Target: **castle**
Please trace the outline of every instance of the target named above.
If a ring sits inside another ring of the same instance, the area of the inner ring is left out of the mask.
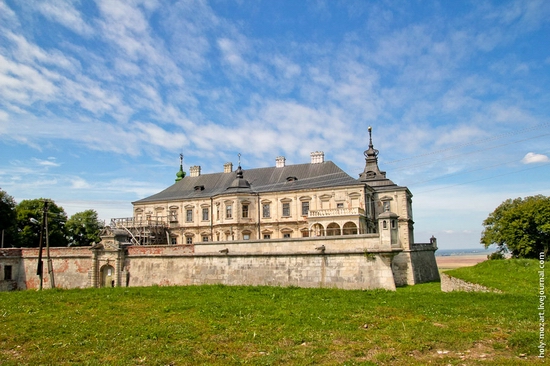
[[[78,287],[180,285],[219,283],[234,285],[292,285],[306,287],[335,287],[349,289],[383,288],[392,290],[399,286],[440,280],[434,252],[437,248],[435,237],[423,244],[414,243],[412,195],[408,188],[396,185],[378,167],[378,151],[373,146],[372,131],[369,126],[369,145],[365,153],[365,167],[358,179],[351,177],[331,161],[325,161],[323,152],[312,152],[310,164],[287,165],[285,157],[277,157],[273,167],[242,170],[240,159],[236,171],[231,163],[225,163],[223,173],[201,174],[201,166],[190,167],[189,177],[184,173],[181,159],[175,183],[161,192],[133,203],[133,217],[113,219],[102,235],[102,241],[92,248],[50,248],[50,266],[53,276],[44,278],[46,284],[54,278],[58,287]],[[0,289],[37,287],[36,276],[32,274],[38,259],[37,249],[2,249],[0,263],[3,267]]]

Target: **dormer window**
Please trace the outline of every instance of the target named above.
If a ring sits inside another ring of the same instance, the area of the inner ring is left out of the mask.
[[[292,182],[298,180],[298,178],[294,176],[290,176],[286,178],[287,183],[288,182]]]
[[[198,185],[194,187],[194,190],[197,191],[203,191],[205,189],[204,185]]]

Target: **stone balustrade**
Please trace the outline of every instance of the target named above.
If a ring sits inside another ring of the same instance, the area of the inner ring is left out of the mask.
[[[365,216],[365,210],[356,206],[355,208],[340,208],[332,209],[314,210],[310,210],[308,214],[308,218],[332,217],[341,216],[349,216],[358,215]]]

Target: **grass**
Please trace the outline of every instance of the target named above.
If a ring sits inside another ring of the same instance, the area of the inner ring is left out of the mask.
[[[305,289],[290,287],[255,287],[201,286],[28,291],[0,293],[0,365],[38,364],[133,365],[194,365],[198,364],[227,365],[247,364],[258,365],[336,365],[422,365],[429,364],[456,365],[469,364],[528,365],[538,361],[538,299],[526,290],[516,291],[512,285],[501,286],[504,293],[442,293],[437,282],[387,291],[350,291],[331,289]],[[538,278],[531,284],[531,272],[521,270],[516,273],[535,293],[538,288]],[[534,260],[533,265],[525,266],[537,272]]]
[[[464,267],[444,272],[454,277],[462,279],[466,281],[476,283],[510,293],[538,295],[538,281],[539,261],[526,259],[516,259],[512,260],[493,260],[485,261],[471,267]]]

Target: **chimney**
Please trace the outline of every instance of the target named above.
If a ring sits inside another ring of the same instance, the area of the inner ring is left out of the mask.
[[[224,173],[231,173],[233,170],[233,164],[230,162],[228,162],[224,164]]]
[[[190,173],[190,177],[197,177],[201,175],[201,167],[199,166],[191,166],[189,169]]]
[[[311,164],[324,163],[324,152],[320,151],[315,151],[317,152],[311,152],[310,157],[311,155]]]
[[[285,167],[285,162],[286,160],[284,156],[280,156],[276,158],[276,167],[279,168]]]

